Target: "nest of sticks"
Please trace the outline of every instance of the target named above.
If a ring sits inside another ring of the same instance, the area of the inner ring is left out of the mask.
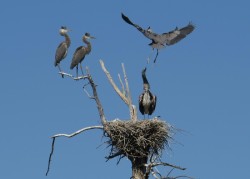
[[[104,135],[109,138],[107,142],[111,148],[110,154],[107,158],[108,160],[117,156],[123,157],[125,156],[135,158],[139,158],[151,156],[155,155],[159,157],[163,149],[168,146],[169,142],[172,138],[173,131],[173,127],[164,121],[160,120],[156,118],[152,120],[140,120],[135,122],[130,120],[128,121],[115,120],[106,123],[104,127],[105,134]]]

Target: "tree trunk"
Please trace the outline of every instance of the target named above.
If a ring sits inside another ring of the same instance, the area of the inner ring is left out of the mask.
[[[132,164],[132,175],[131,179],[148,179],[148,177],[145,177],[146,169],[145,163],[146,165],[147,163],[147,157],[139,158],[131,158],[133,157],[129,158]]]

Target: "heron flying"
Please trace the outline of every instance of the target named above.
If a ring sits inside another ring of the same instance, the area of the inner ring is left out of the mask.
[[[147,114],[150,115],[154,112],[156,105],[157,97],[151,93],[150,89],[150,85],[146,77],[146,69],[147,68],[143,69],[142,73],[143,85],[144,91],[139,97],[139,109],[142,114],[143,115]]]
[[[83,75],[83,71],[81,63],[84,59],[86,54],[87,56],[91,51],[91,43],[87,40],[91,39],[95,39],[95,37],[90,36],[90,34],[89,33],[85,33],[85,34],[82,38],[83,42],[88,45],[86,47],[82,46],[79,47],[75,50],[72,60],[70,67],[70,69],[74,69],[72,68],[76,67],[76,74],[78,78],[78,66],[80,63],[80,67]]]
[[[57,48],[55,56],[55,60],[54,65],[57,66],[58,66],[60,72],[61,72],[60,63],[67,55],[67,52],[69,47],[71,43],[71,41],[67,33],[70,30],[66,28],[68,27],[62,26],[59,31],[60,35],[65,37],[65,41],[61,42]],[[63,73],[62,75],[62,79],[64,77]]]
[[[138,29],[143,35],[153,41],[149,44],[154,50],[155,48],[157,49],[157,53],[155,58],[154,61],[155,64],[158,54],[158,50],[164,47],[166,46],[164,45],[172,45],[178,42],[184,38],[194,30],[195,26],[190,23],[186,26],[180,29],[177,28],[169,32],[161,34],[154,33],[150,27],[147,29],[146,30],[142,28],[138,25],[133,23],[129,18],[122,13],[122,17],[124,21]]]

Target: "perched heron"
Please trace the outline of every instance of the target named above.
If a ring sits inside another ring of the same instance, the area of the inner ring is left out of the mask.
[[[90,36],[90,34],[89,33],[85,33],[85,34],[82,38],[83,42],[88,45],[86,46],[88,47],[81,46],[76,49],[73,56],[71,64],[70,69],[74,69],[72,68],[76,67],[76,74],[78,78],[78,66],[80,63],[80,67],[83,75],[83,71],[81,63],[84,59],[86,54],[87,56],[91,51],[91,43],[87,40],[91,39],[95,39],[95,37]]]
[[[69,47],[71,43],[71,41],[67,33],[70,30],[66,28],[68,27],[62,26],[59,31],[60,35],[65,37],[65,41],[61,42],[57,48],[55,56],[55,60],[54,65],[57,66],[58,66],[60,72],[61,72],[60,63],[67,55],[67,52]],[[63,73],[62,75],[62,79],[64,77]]]
[[[150,85],[146,77],[146,69],[147,68],[143,69],[142,73],[143,85],[144,91],[139,97],[139,109],[143,116],[144,115],[145,117],[145,114],[151,115],[154,111],[156,106],[157,97],[151,93],[150,89]]]
[[[184,38],[194,30],[195,26],[190,23],[186,26],[180,29],[177,28],[172,31],[166,33],[160,34],[154,33],[150,27],[147,29],[146,30],[142,28],[138,25],[133,23],[128,17],[123,14],[122,13],[122,17],[124,21],[138,29],[141,33],[152,41],[149,45],[154,49],[156,48],[157,49],[157,53],[155,58],[154,61],[155,64],[158,54],[158,50],[164,47],[166,46],[164,45],[172,45],[178,42]]]

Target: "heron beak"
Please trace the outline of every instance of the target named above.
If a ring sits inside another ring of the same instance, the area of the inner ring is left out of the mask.
[[[95,37],[91,36],[88,38],[95,39],[97,39]]]

